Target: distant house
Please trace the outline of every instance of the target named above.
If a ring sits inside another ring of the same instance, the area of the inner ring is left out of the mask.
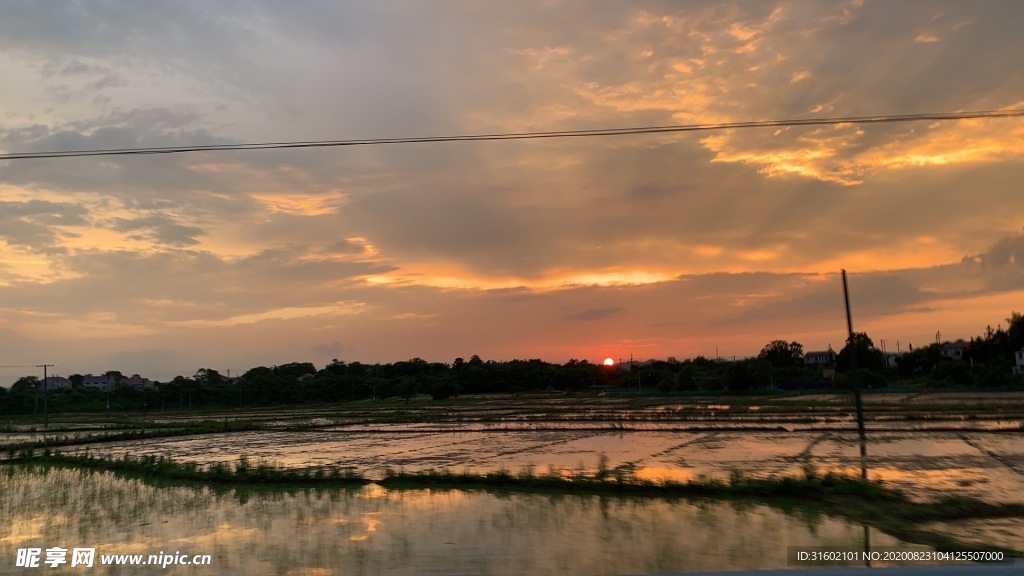
[[[826,351],[811,351],[804,354],[803,362],[807,365],[821,365],[833,363],[835,354],[831,349]]]
[[[141,391],[147,389],[151,389],[155,387],[155,383],[147,378],[144,378],[137,374],[135,374],[127,378],[122,378],[118,385],[121,386],[130,387],[138,391]]]
[[[41,381],[37,385],[37,389],[40,391],[52,391],[60,389],[71,388],[71,381],[66,378],[58,376],[50,376]]]
[[[96,376],[89,374],[83,376],[82,381],[82,386],[104,390],[108,390],[111,383],[110,376],[105,375]]]
[[[1024,348],[1015,352],[1015,357],[1014,374],[1024,374]]]
[[[942,345],[941,351],[944,356],[956,360],[961,360],[967,348],[967,344],[963,339],[959,339],[954,342],[948,342]]]

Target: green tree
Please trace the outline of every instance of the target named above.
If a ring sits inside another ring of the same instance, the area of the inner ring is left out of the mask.
[[[863,368],[859,368],[856,375],[859,380],[859,384],[863,389],[874,388],[883,388],[889,385],[884,376],[875,371]],[[855,376],[853,373],[844,373],[837,377],[836,382],[836,386],[840,388],[852,388]]]
[[[1016,311],[1012,311],[1010,317],[1006,318],[1008,325],[1007,331],[1010,349],[1011,353],[1019,350],[1024,347],[1024,315]]]
[[[316,374],[317,370],[313,364],[308,362],[293,362],[274,367],[273,372],[278,376],[293,381],[306,374]]]
[[[677,374],[676,390],[692,391],[697,389],[697,385],[694,376],[694,369],[688,365],[681,368]]]
[[[442,375],[433,375],[429,384],[431,396],[434,400],[447,400],[456,394],[457,390],[456,383],[450,375],[446,374]]]
[[[881,352],[875,348],[873,342],[865,332],[855,332],[852,337],[847,339],[847,343],[837,356],[836,362],[838,372],[848,372],[852,369],[854,362],[853,354],[856,354],[856,366],[860,369],[879,371],[884,368],[885,362]]]
[[[197,371],[193,377],[193,381],[198,385],[215,386],[221,384],[224,380],[223,376],[215,369],[202,368]]]
[[[731,363],[725,373],[726,386],[729,391],[736,392],[765,388],[770,384],[770,365],[762,359],[749,359]]]
[[[22,376],[11,387],[11,393],[31,392],[36,390],[39,380],[37,376]]]
[[[37,386],[40,380],[35,376],[25,376],[18,379],[11,387],[6,397],[4,405],[4,411],[8,413],[17,414],[21,414],[32,413],[35,408],[38,397],[37,390]]]
[[[407,376],[402,378],[399,384],[399,395],[404,399],[407,406],[413,396],[417,394],[419,390],[419,384],[414,378]]]
[[[798,367],[802,365],[803,353],[803,346],[798,341],[788,342],[784,340],[773,340],[764,346],[758,356],[759,359],[767,361],[773,366],[780,368],[785,368]]]

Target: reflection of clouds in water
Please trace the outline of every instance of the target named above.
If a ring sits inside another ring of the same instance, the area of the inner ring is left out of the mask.
[[[926,529],[931,529],[951,535],[956,538],[969,541],[984,542],[988,545],[1019,550],[1021,546],[1021,534],[1024,534],[1024,518],[998,518],[991,519],[959,520],[955,522],[937,522],[926,525]]]
[[[370,484],[366,486],[355,495],[360,498],[387,498],[390,492],[378,484]]]
[[[523,495],[447,490],[388,490],[372,485],[356,489],[232,489],[219,491],[190,487],[158,488],[106,474],[52,471],[0,477],[0,488],[6,494],[30,491],[64,495],[37,500],[33,511],[6,498],[0,501],[0,511],[11,523],[0,529],[0,538],[10,538],[13,525],[47,536],[48,545],[95,546],[104,553],[156,553],[163,549],[214,555],[209,573],[286,574],[451,572],[456,566],[473,574],[565,573],[572,574],[658,572],[697,569],[741,569],[785,566],[785,545],[812,542],[858,544],[862,528],[817,514],[797,518],[764,506],[749,504],[691,503],[561,494]],[[64,502],[76,502],[101,489],[107,500],[90,502],[90,507],[116,509],[119,514],[64,515],[59,512]],[[0,540],[0,554],[11,552],[21,543]],[[872,541],[896,543],[880,533]]]
[[[929,469],[909,463],[867,466],[869,479],[881,481],[890,487],[902,490],[910,500],[922,502],[933,502],[953,494],[961,495],[994,503],[1019,503],[1024,501],[1024,485],[1021,481],[1021,477],[1010,470],[996,467],[983,467],[962,463],[958,464],[954,461],[948,467],[939,469]],[[835,471],[851,474],[860,474],[859,468],[849,467],[838,467]]]
[[[336,573],[328,568],[314,567],[304,567],[290,570],[284,573],[287,576],[332,576]]]
[[[365,541],[370,537],[371,533],[376,532],[377,528],[381,523],[381,520],[373,517],[366,517],[364,520],[366,525],[364,534],[354,534],[349,537],[349,541]],[[366,513],[366,516],[370,516],[375,513]]]
[[[910,435],[897,435],[875,440],[872,444],[871,454],[882,456],[907,456],[940,457],[977,456],[977,451],[959,438],[953,437]]]
[[[677,482],[684,483],[695,479],[694,473],[689,470],[682,470],[673,468],[645,467],[636,471],[633,476],[639,480],[658,482]]]
[[[195,545],[198,549],[212,544],[216,544],[221,540],[243,539],[256,536],[260,533],[256,528],[224,523],[218,525],[208,532],[176,538],[170,542],[179,545]]]
[[[42,537],[42,529],[45,524],[44,518],[30,518],[16,522],[12,522],[8,528],[9,532],[7,535],[0,537],[0,545],[7,544],[16,544],[30,543],[37,540]]]

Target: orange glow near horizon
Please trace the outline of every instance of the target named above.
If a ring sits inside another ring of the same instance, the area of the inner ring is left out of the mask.
[[[711,266],[698,262],[696,266],[670,267],[653,263],[632,268],[612,267],[592,270],[554,271],[533,278],[511,276],[497,277],[476,274],[471,271],[443,266],[400,266],[398,271],[364,277],[364,281],[370,285],[418,286],[458,290],[496,290],[518,288],[542,292],[589,286],[612,287],[640,286],[676,281],[682,277],[716,274],[774,273],[785,274],[828,275],[844,268],[863,272],[893,270],[910,270],[959,263],[965,252],[948,243],[918,238],[900,245],[833,254],[822,260],[817,259],[804,262],[787,262],[787,255],[799,258],[788,246],[780,244],[757,250],[730,250],[700,246],[693,250],[709,257],[712,251],[719,253]],[[374,261],[391,262],[386,255],[375,254]]]
[[[672,272],[637,270],[602,270],[591,272],[578,271],[534,279],[507,277],[501,278],[475,277],[468,273],[454,272],[450,274],[431,272],[416,273],[405,269],[401,275],[375,275],[364,278],[367,283],[373,285],[417,285],[444,289],[493,290],[516,288],[524,288],[541,291],[571,288],[582,286],[626,286],[651,284],[674,280],[679,274]]]

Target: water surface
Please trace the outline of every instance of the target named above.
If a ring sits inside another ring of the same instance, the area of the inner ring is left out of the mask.
[[[211,554],[211,567],[59,568],[39,567],[42,573],[137,574],[186,574],[393,575],[416,574],[529,575],[624,574],[779,568],[786,567],[786,546],[863,546],[866,535],[872,546],[898,546],[900,541],[871,529],[807,509],[786,512],[760,504],[572,495],[507,494],[481,491],[388,490],[373,484],[356,489],[218,489],[202,486],[156,486],[111,474],[63,469],[36,472],[7,466],[0,474],[0,562],[0,573],[27,574],[26,569],[14,567],[19,547],[95,547],[98,554]]]

